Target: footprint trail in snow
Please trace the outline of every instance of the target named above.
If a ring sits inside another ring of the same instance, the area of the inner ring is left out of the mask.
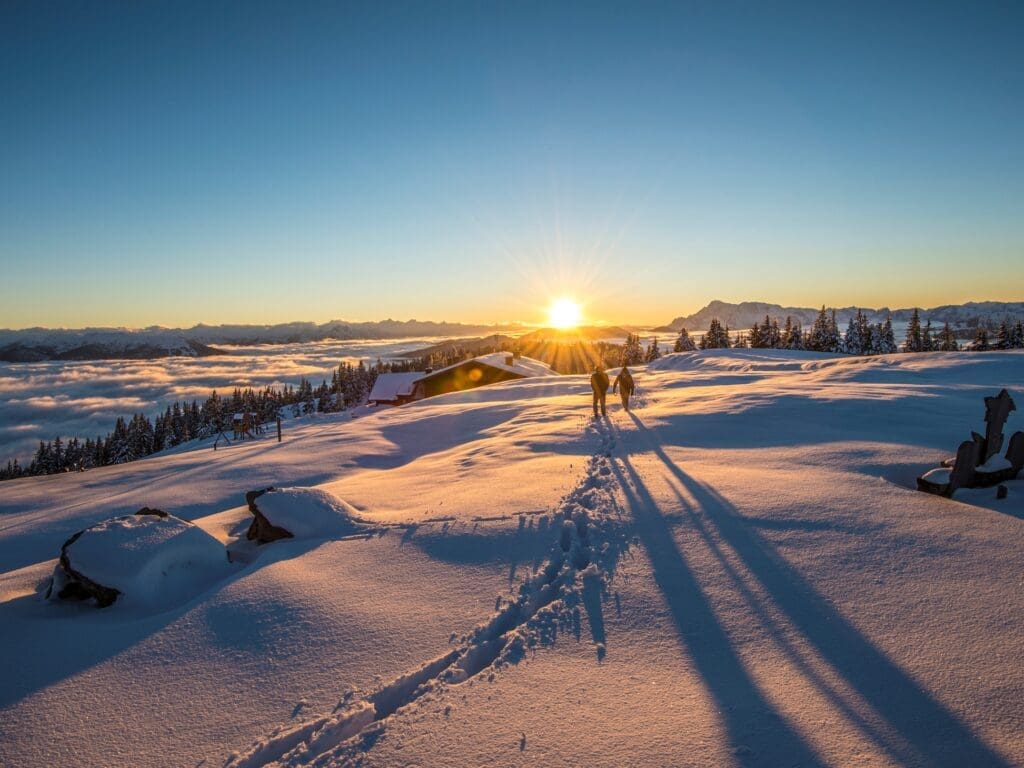
[[[367,752],[386,730],[388,719],[414,703],[443,697],[447,688],[468,682],[487,670],[494,675],[503,667],[520,661],[539,647],[553,643],[560,629],[580,630],[582,603],[596,591],[605,595],[617,558],[626,547],[620,510],[614,495],[611,452],[616,440],[603,423],[595,422],[585,430],[601,439],[597,451],[589,457],[583,479],[562,499],[554,513],[556,537],[546,561],[534,574],[522,582],[514,595],[499,600],[499,608],[490,618],[459,639],[457,647],[361,697],[350,691],[332,712],[290,727],[282,727],[252,745],[246,752],[229,756],[224,768],[264,768],[268,766],[350,765]],[[594,638],[598,660],[605,656],[603,636]]]

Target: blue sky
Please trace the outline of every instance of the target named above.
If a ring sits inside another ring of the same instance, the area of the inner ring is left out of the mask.
[[[663,323],[714,298],[802,304],[921,305],[1024,297],[1024,4],[508,3],[13,3],[0,5],[0,327],[169,324],[399,318],[538,321],[553,296],[574,295],[592,320]]]

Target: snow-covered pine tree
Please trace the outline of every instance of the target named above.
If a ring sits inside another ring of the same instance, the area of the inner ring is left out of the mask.
[[[821,309],[810,330],[806,342],[807,349],[817,352],[825,352],[830,351],[829,317],[824,304]]]
[[[857,322],[862,344],[862,354],[871,354],[871,325],[866,314],[858,309],[857,316]]]
[[[938,335],[937,346],[940,351],[957,351],[959,348],[955,335],[950,326],[947,320]]]
[[[921,332],[921,351],[926,352],[930,352],[935,350],[935,343],[932,336],[932,331],[930,319],[928,319],[925,324]]]
[[[983,325],[979,326],[973,343],[971,349],[974,351],[988,351],[990,348],[988,332],[986,328]]]
[[[645,354],[645,362],[653,362],[661,357],[661,352],[659,348],[657,337],[654,337],[651,343],[648,347]]]
[[[1013,328],[1012,339],[1012,348],[1024,348],[1024,324],[1021,320],[1017,320]]]
[[[857,316],[851,316],[848,325],[843,342],[843,351],[851,355],[861,355],[865,353],[864,342],[861,336],[861,330],[858,321],[861,312],[858,310]]]
[[[922,343],[921,326],[919,312],[916,307],[912,313],[907,329],[903,348],[903,352],[914,353],[922,351]]]
[[[635,365],[643,363],[645,358],[645,352],[642,346],[639,334],[628,334],[627,339],[622,351],[622,365]]]
[[[828,345],[828,352],[840,352],[842,345],[842,338],[839,328],[835,309],[833,308],[830,312],[828,331],[829,340]]]
[[[755,349],[763,348],[765,345],[762,335],[762,331],[757,321],[754,321],[749,331],[747,338],[747,342],[750,348]]]
[[[803,349],[803,335],[801,327],[798,321],[794,322],[791,316],[787,316],[785,320],[784,328],[781,335],[780,344],[781,348],[788,349]]]
[[[891,354],[897,352],[898,350],[895,340],[894,333],[892,325],[891,316],[889,316],[881,327],[879,347],[879,354]]]
[[[123,418],[118,417],[115,423],[115,427],[113,431],[107,438],[105,446],[105,453],[107,457],[107,463],[112,464],[119,464],[131,461],[128,430],[127,426]]]
[[[710,322],[708,330],[702,339],[700,345],[701,350],[723,348],[729,348],[728,328],[724,329],[717,318],[713,318]]]
[[[1012,334],[1011,327],[1005,318],[1000,323],[995,339],[994,348],[998,350],[1012,349]]]
[[[772,318],[770,324],[767,321],[768,319],[766,315],[766,336],[767,334],[766,347],[774,349],[780,348],[781,344],[781,334],[777,318]]]
[[[685,328],[681,328],[673,348],[673,352],[686,352],[693,351],[697,348],[695,344]]]

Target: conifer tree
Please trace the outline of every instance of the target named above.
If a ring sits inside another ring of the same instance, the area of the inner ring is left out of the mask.
[[[865,345],[864,340],[861,335],[861,327],[859,322],[860,316],[860,311],[858,310],[857,315],[850,318],[843,342],[843,349],[847,354],[856,355],[860,355],[865,354]]]
[[[747,337],[747,341],[750,348],[755,349],[763,348],[765,345],[761,329],[758,323],[756,321],[752,324]]]
[[[654,337],[651,343],[648,347],[645,354],[645,362],[652,362],[660,358],[661,354],[658,343],[657,337]]]
[[[942,351],[957,351],[959,348],[955,335],[950,327],[949,322],[946,321],[938,337],[938,349]]]
[[[881,327],[879,347],[879,354],[891,354],[897,352],[898,350],[895,340],[894,333],[892,325],[891,316],[889,316]]]
[[[720,322],[717,318],[713,318],[710,323],[708,331],[701,340],[700,345],[700,349],[704,350],[708,349],[727,348],[730,346],[729,333],[728,328],[723,328]]]
[[[833,351],[833,341],[831,323],[828,313],[824,305],[822,305],[821,309],[810,330],[807,340],[807,348],[812,351],[819,352],[829,352]]]
[[[994,348],[998,350],[1012,349],[1012,330],[1005,318],[1000,324],[996,336]]]
[[[907,328],[903,352],[922,352],[922,333],[920,319],[918,309],[914,308]]]
[[[686,352],[693,351],[697,348],[695,344],[685,328],[681,328],[673,348],[673,352]]]
[[[983,325],[979,325],[973,344],[971,348],[975,351],[988,351],[990,348],[988,333],[987,329]]]
[[[931,321],[928,318],[921,332],[921,351],[926,352],[930,352],[935,350],[935,344],[932,335]]]
[[[786,349],[803,349],[803,334],[799,322],[794,322],[791,316],[787,316],[785,322],[784,328],[781,335],[780,346]]]
[[[644,362],[645,354],[639,334],[627,334],[626,342],[622,350],[621,361],[621,365],[636,365]]]
[[[1024,325],[1021,320],[1017,320],[1013,328],[1012,339],[1012,348],[1024,348]]]

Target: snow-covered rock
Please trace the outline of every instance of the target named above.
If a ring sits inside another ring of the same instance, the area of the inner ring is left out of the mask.
[[[329,493],[316,488],[302,487],[272,488],[247,494],[246,499],[254,518],[246,536],[263,544],[282,538],[328,538],[350,535],[365,529],[356,509],[346,502]]]
[[[207,532],[191,523],[159,511],[144,509],[137,514],[105,520],[74,535],[63,545],[59,562],[55,568],[50,597],[81,599],[94,598],[100,607],[106,607],[118,600],[136,607],[157,607],[176,604],[192,596],[226,575],[229,567],[224,546]]]

